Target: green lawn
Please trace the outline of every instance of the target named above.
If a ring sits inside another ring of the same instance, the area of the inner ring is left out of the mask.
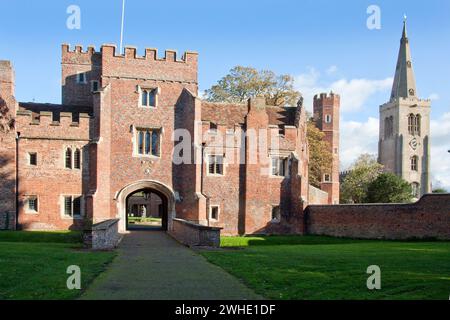
[[[115,256],[115,252],[93,252],[82,249],[81,234],[74,232],[0,232],[0,300],[35,299],[74,299],[79,297],[83,291],[75,290],[67,290],[66,281],[69,276],[66,272],[68,266],[76,265],[81,268],[82,289],[86,289],[89,283],[106,268]]]
[[[139,217],[128,217],[128,221],[132,223],[161,223],[162,221],[162,219],[160,218],[145,218],[143,219]]]
[[[241,280],[258,293],[269,299],[295,299],[318,300],[341,299],[389,299],[393,300],[414,299],[435,299],[448,300],[450,293],[450,242],[404,242],[339,239],[325,237],[301,236],[281,237],[223,237],[221,250],[201,252],[209,261],[221,267]],[[382,291],[368,291],[366,284],[369,275],[365,272],[370,265],[378,265],[381,269]]]

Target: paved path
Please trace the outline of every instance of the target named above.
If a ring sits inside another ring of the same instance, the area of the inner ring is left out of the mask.
[[[239,300],[262,299],[260,297],[222,269],[207,262],[204,258],[193,251],[181,245],[171,238],[165,232],[149,232],[135,231],[125,236],[118,250],[118,255],[106,272],[99,276],[83,295],[82,299],[117,300],[222,300]]]

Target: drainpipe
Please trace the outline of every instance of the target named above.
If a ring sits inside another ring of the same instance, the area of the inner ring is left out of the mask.
[[[201,189],[200,191],[203,196],[204,194],[204,156],[206,143],[202,143],[201,162]],[[207,211],[207,224],[209,228],[210,224],[209,215]],[[208,205],[208,200],[207,202],[207,207]],[[207,171],[207,168],[206,169]],[[208,208],[207,209],[208,211]]]
[[[15,199],[16,203],[15,222],[15,230],[19,229],[19,178],[19,146],[20,132],[17,132],[16,135],[16,152],[15,150],[16,156],[16,161],[15,174],[16,178],[15,185]]]

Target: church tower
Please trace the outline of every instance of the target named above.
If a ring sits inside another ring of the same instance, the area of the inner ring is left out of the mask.
[[[380,107],[380,128],[379,151],[379,162],[384,166],[386,171],[394,173],[410,183],[413,189],[414,197],[419,198],[423,195],[431,192],[430,173],[430,121],[431,101],[420,99],[417,91],[406,24],[405,18],[394,82],[390,101]]]

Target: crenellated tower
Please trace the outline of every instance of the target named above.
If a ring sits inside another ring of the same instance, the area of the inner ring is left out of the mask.
[[[340,134],[339,130],[340,116],[340,96],[331,92],[330,94],[323,93],[315,96],[313,108],[315,124],[325,135],[325,141],[328,142],[330,150],[333,159],[331,169],[329,173],[325,173],[322,178],[321,189],[329,194],[328,204],[339,204],[340,198],[339,166]]]

